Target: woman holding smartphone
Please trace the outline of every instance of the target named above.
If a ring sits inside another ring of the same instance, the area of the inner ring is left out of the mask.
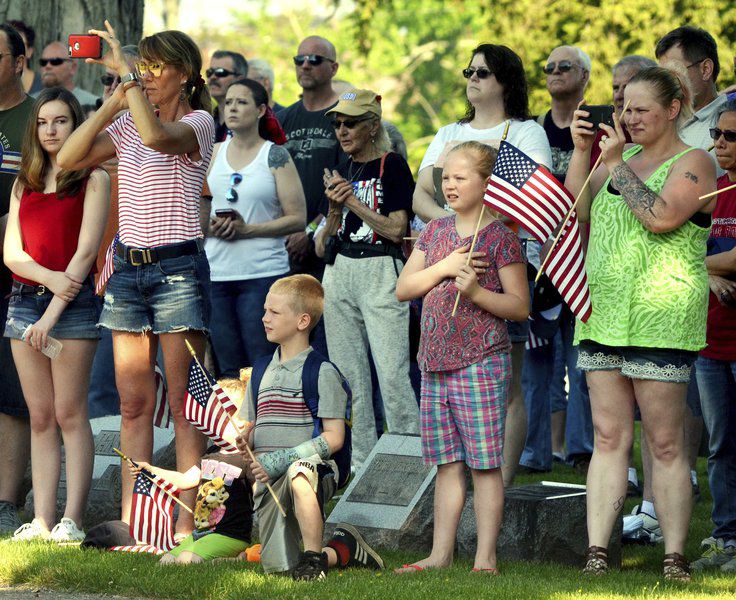
[[[109,208],[109,176],[100,169],[66,170],[57,163],[58,150],[85,118],[75,97],[65,89],[56,86],[40,93],[30,117],[22,151],[21,168],[11,196],[4,246],[4,261],[12,272],[14,281],[10,299],[5,336],[11,339],[12,352],[30,415],[34,519],[16,530],[13,541],[48,539],[59,542],[81,541],[84,537],[82,522],[91,480],[94,454],[93,439],[87,412],[87,395],[90,372],[99,334],[96,326],[100,311],[92,275]],[[56,524],[57,490],[60,475],[62,439],[66,455],[67,499],[62,520]],[[61,353],[53,360],[43,354],[51,337],[63,342]]]
[[[297,171],[287,149],[272,142],[266,122],[268,106],[268,94],[262,85],[251,79],[241,78],[232,82],[227,89],[224,106],[225,122],[233,137],[215,145],[207,179],[212,198],[201,203],[201,224],[207,238],[205,246],[211,269],[213,314],[211,336],[220,377],[238,377],[239,369],[253,364],[256,358],[273,352],[276,346],[267,340],[261,319],[266,295],[272,283],[289,272],[288,254],[285,247],[285,238],[288,234],[304,230],[306,218],[305,197]]]

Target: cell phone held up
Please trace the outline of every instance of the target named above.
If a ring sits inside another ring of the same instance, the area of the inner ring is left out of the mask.
[[[580,110],[586,111],[590,114],[585,120],[593,124],[595,130],[600,129],[599,123],[603,123],[613,128],[614,126],[613,118],[614,108],[612,105],[581,105]]]
[[[70,34],[68,38],[69,57],[78,59],[87,58],[99,59],[102,55],[102,41],[99,36],[91,34]]]
[[[228,217],[231,219],[236,219],[236,213],[234,209],[229,209],[215,209],[215,216],[219,218],[223,218]]]

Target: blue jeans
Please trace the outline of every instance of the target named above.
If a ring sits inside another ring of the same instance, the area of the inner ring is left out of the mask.
[[[522,375],[522,385],[528,421],[526,444],[520,460],[520,464],[537,470],[550,470],[552,463],[551,434],[551,417],[554,386],[549,384],[553,380],[555,369],[555,343],[539,348],[526,350]],[[565,306],[561,312],[559,332],[564,361],[567,371],[569,391],[568,395],[566,425],[566,451],[568,457],[591,455],[593,448],[593,430],[589,396],[584,374],[576,367],[578,350],[572,343],[574,334],[575,318],[571,311]]]
[[[713,537],[728,540],[736,540],[736,361],[722,361],[701,357],[696,361],[696,374],[704,421],[709,434],[708,477],[713,500],[712,519],[714,524]]]
[[[254,365],[254,361],[261,356],[273,354],[277,346],[267,339],[262,321],[265,298],[272,284],[284,275],[274,276],[247,280],[212,282],[211,287],[212,300],[211,339],[220,377],[238,377],[240,368]]]
[[[95,418],[120,414],[120,404],[115,377],[112,340],[112,332],[104,328],[100,328],[101,338],[96,350],[91,372],[88,396],[89,418]]]

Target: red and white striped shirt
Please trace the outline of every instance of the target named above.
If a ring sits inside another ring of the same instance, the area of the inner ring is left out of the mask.
[[[126,245],[147,248],[187,241],[203,236],[199,221],[199,204],[203,183],[212,154],[215,126],[211,115],[200,109],[183,116],[180,122],[189,124],[194,130],[199,146],[200,160],[194,162],[189,155],[169,155],[150,149],[143,144],[132,117],[129,112],[114,121],[106,130],[115,146],[119,161],[118,169],[119,225],[120,240]]]

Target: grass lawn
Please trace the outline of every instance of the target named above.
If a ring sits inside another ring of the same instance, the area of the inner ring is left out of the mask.
[[[222,563],[211,565],[158,567],[156,557],[80,550],[73,547],[58,547],[44,543],[16,544],[3,540],[0,544],[0,586],[19,586],[136,597],[191,598],[218,600],[230,598],[380,598],[386,600],[425,598],[514,598],[575,598],[580,600],[626,598],[669,598],[708,599],[736,597],[736,577],[723,575],[718,571],[695,575],[689,585],[663,583],[661,576],[662,547],[625,546],[623,568],[602,578],[583,578],[578,569],[549,565],[504,561],[502,555],[500,564],[501,576],[493,577],[469,573],[472,563],[461,559],[451,569],[400,576],[393,575],[389,569],[422,557],[398,552],[381,552],[388,570],[380,573],[353,570],[342,572],[332,571],[325,582],[296,582],[284,577],[263,575],[258,565],[246,563]],[[703,499],[694,509],[686,555],[692,560],[698,557],[700,540],[710,535],[710,505],[704,459],[700,459],[698,467]],[[553,473],[542,476],[523,476],[518,478],[517,484],[531,483],[542,479],[583,483],[584,479],[570,468],[557,466]],[[630,511],[636,501],[627,501],[626,510]]]

